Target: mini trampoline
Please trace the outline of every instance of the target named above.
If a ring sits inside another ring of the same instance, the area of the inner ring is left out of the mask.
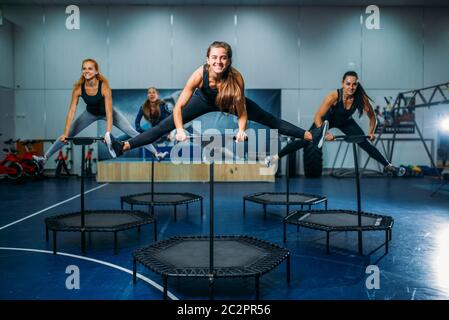
[[[122,195],[120,199],[121,203],[121,208],[123,211],[124,203],[130,204],[131,210],[134,208],[134,205],[146,205],[151,213],[152,216],[154,216],[154,206],[174,206],[174,220],[177,221],[177,206],[185,204],[187,213],[189,209],[189,203],[200,202],[200,211],[201,219],[203,216],[203,197],[195,194],[189,193],[158,193],[154,192],[154,159],[153,157],[151,168],[151,192],[142,193],[123,196]]]
[[[53,254],[56,254],[57,246],[57,232],[81,232],[81,250],[85,254],[85,234],[89,232],[114,232],[114,254],[118,253],[117,233],[124,230],[135,228],[140,232],[140,226],[154,223],[154,239],[157,240],[157,223],[155,218],[147,213],[140,211],[106,210],[84,210],[84,188],[85,166],[85,146],[94,143],[92,142],[104,139],[101,137],[78,137],[76,138],[67,138],[67,140],[72,140],[74,144],[82,146],[81,177],[81,194],[80,192],[81,210],[76,212],[62,214],[51,217],[45,219],[46,231],[46,240],[49,241],[49,231],[53,231]]]
[[[243,214],[246,215],[246,201],[257,203],[263,205],[264,213],[264,219],[266,219],[267,207],[269,205],[286,205],[290,206],[295,205],[300,205],[302,210],[305,205],[308,206],[309,211],[312,206],[324,202],[325,208],[327,210],[327,197],[304,193],[296,193],[298,192],[289,193],[288,198],[286,193],[278,192],[262,192],[258,193],[252,194],[243,197]]]
[[[287,258],[287,281],[290,282],[290,260],[289,251],[274,244],[259,239],[246,236],[218,236],[214,237],[213,269],[210,268],[210,253],[209,249],[210,243],[208,236],[177,236],[137,250],[133,254],[133,280],[136,284],[136,263],[138,262],[152,271],[162,276],[163,286],[163,298],[167,300],[168,277],[212,278],[232,278],[255,277],[255,283],[256,299],[259,299],[260,276],[270,271],[280,264],[283,260]]]
[[[300,205],[303,211],[304,206],[308,206],[308,210],[311,210],[312,206],[317,204],[324,203],[325,207],[325,210],[327,210],[327,197],[323,196],[305,193],[290,192],[289,175],[290,159],[290,155],[287,156],[286,177],[286,192],[261,192],[244,196],[243,199],[243,215],[246,215],[246,201],[257,203],[263,205],[264,216],[264,220],[266,220],[267,212],[267,205],[286,205],[286,215],[287,217],[290,211],[290,206],[295,205]]]
[[[392,229],[394,221],[392,217],[388,216],[364,212],[361,211],[360,180],[356,144],[367,138],[366,136],[335,136],[336,140],[342,140],[353,145],[353,149],[357,198],[357,211],[347,210],[343,209],[337,210],[329,210],[295,211],[285,217],[283,223],[283,240],[285,244],[287,239],[286,234],[286,225],[289,224],[297,225],[298,231],[301,226],[307,228],[326,231],[326,253],[330,254],[329,239],[330,232],[345,231],[358,231],[358,250],[359,254],[363,254],[363,244],[362,231],[385,231],[385,252],[388,253],[388,245],[392,237]]]
[[[385,231],[385,250],[388,254],[388,243],[391,238],[391,232],[394,221],[392,217],[368,213],[360,212],[361,218],[361,225],[358,224],[358,212],[349,210],[314,210],[310,211],[295,211],[290,214],[284,220],[284,244],[286,241],[286,223],[313,229],[326,231],[326,253],[330,254],[330,232],[349,231]]]
[[[118,249],[117,233],[132,228],[137,228],[139,233],[142,225],[154,223],[154,239],[156,242],[157,232],[157,224],[155,219],[147,213],[141,211],[101,210],[88,210],[84,212],[84,226],[81,225],[80,212],[67,213],[51,217],[45,219],[46,229],[46,239],[49,240],[49,230],[53,231],[53,253],[56,254],[57,246],[56,240],[58,231],[64,231],[81,232],[82,234],[89,232],[114,232],[114,251],[117,255]]]
[[[163,286],[163,298],[167,300],[168,277],[182,277],[205,278],[209,280],[210,300],[214,297],[213,289],[215,278],[255,277],[256,299],[259,297],[260,276],[272,270],[284,260],[287,259],[287,282],[290,283],[290,254],[288,250],[271,243],[248,236],[230,235],[214,236],[214,165],[212,161],[209,165],[210,181],[210,199],[209,236],[176,236],[133,251],[133,282],[136,283],[136,266],[137,262],[154,272],[162,276]]]

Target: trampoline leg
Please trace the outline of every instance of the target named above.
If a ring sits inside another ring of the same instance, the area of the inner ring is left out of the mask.
[[[46,226],[46,233],[45,238],[47,243],[49,240],[49,233],[48,226]]]
[[[244,199],[243,202],[243,216],[247,215],[246,214],[246,199]]]
[[[303,206],[301,203],[301,209],[299,210],[303,211],[304,204]]]
[[[385,232],[385,237],[386,235],[385,242],[385,253],[388,253],[389,245],[389,233],[388,228]]]
[[[133,258],[133,284],[136,284],[137,279],[136,274],[136,260],[137,259]]]
[[[392,238],[392,229],[389,229],[389,239],[391,242]]]
[[[154,240],[156,243],[157,239],[157,222],[155,219],[153,223],[154,225]]]
[[[326,254],[330,255],[328,254],[330,254],[329,238],[329,233],[330,232],[326,231]]]
[[[131,206],[131,210],[133,210],[134,205],[133,204],[129,205]]]
[[[203,199],[200,200],[201,210],[200,208],[201,219],[203,216]]]
[[[86,248],[85,250],[86,244],[85,232],[82,229],[81,234],[81,249],[82,253],[86,253]]]
[[[177,205],[174,205],[174,220],[176,223],[177,219]]]
[[[137,229],[137,231],[140,235],[141,230],[141,226],[138,226]]]
[[[325,200],[325,210],[329,209],[328,208],[328,202],[329,201]]]
[[[123,211],[123,203],[122,199],[120,203],[121,207],[121,211]]]
[[[255,276],[255,300],[259,300],[260,294],[260,276],[261,275],[257,274]]]
[[[287,271],[286,271],[287,273],[287,283],[290,283],[291,279],[291,269],[290,254],[289,256],[288,254],[286,263],[287,267],[286,265]]]
[[[284,222],[283,225],[283,242],[286,243],[286,222]]]
[[[151,216],[155,217],[154,216],[154,205],[152,205],[151,208]]]
[[[209,298],[210,300],[214,300],[214,277],[212,276],[210,277],[209,278]]]
[[[168,285],[168,277],[166,276],[161,277],[163,278],[163,299],[166,300],[168,299],[167,289]]]
[[[57,242],[56,238],[57,238],[56,234],[57,232],[53,230],[53,254],[56,254],[57,247],[56,246],[56,240]]]
[[[117,237],[117,233],[115,230],[114,235],[114,254],[117,255],[118,253],[118,244]]]
[[[187,202],[186,207],[186,213],[188,216],[189,210],[189,205]]]
[[[362,231],[359,230],[358,233],[358,250],[360,255],[363,255],[363,246]]]
[[[267,208],[266,204],[263,204],[264,216],[264,222],[266,219],[267,211],[266,206]]]

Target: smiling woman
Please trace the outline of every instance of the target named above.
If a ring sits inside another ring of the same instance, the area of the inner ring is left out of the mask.
[[[80,132],[94,122],[101,120],[106,120],[106,132],[104,136],[109,149],[110,145],[109,133],[111,132],[113,125],[131,137],[138,135],[138,133],[121,113],[113,109],[112,104],[112,92],[107,79],[100,73],[100,69],[96,60],[88,58],[82,62],[82,73],[80,77],[73,87],[71,101],[66,119],[64,133],[52,145],[44,156],[34,156],[35,160],[44,165],[51,156],[64,146],[67,137],[74,137]],[[73,122],[80,96],[86,104],[86,110]],[[145,147],[158,158],[157,150],[151,145]]]
[[[310,141],[319,141],[324,132],[319,130],[312,138],[312,133],[274,116],[263,109],[253,101],[244,95],[244,80],[239,71],[232,66],[232,48],[227,42],[215,41],[207,48],[206,63],[195,70],[188,80],[173,110],[173,115],[161,121],[158,125],[135,137],[123,143],[112,137],[113,150],[110,152],[113,157],[121,155],[124,151],[136,148],[154,142],[165,134],[176,128],[176,139],[181,142],[187,139],[182,125],[210,112],[223,112],[238,116],[238,132],[236,136],[236,142],[245,141],[247,120],[254,121],[273,129],[277,129],[280,134]]]

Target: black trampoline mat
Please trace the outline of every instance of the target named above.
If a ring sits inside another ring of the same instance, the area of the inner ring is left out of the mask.
[[[337,227],[358,226],[358,218],[357,214],[346,213],[344,212],[337,213],[307,213],[300,218],[293,218],[288,220],[292,221],[303,222],[307,222],[320,225],[332,227]],[[380,226],[382,218],[378,217],[367,216],[362,214],[361,217],[361,226]]]
[[[255,196],[252,197],[252,198],[261,200],[267,202],[287,202],[287,197],[285,193],[283,194],[273,194],[266,193]],[[289,194],[289,202],[307,203],[316,201],[321,199],[315,196],[300,194]]]
[[[90,228],[111,228],[123,225],[142,222],[142,218],[138,216],[125,213],[100,213],[90,212],[85,214],[85,227]],[[58,222],[62,225],[66,227],[81,227],[81,214],[76,215],[72,215],[58,218]]]
[[[165,264],[175,266],[178,268],[209,268],[209,240],[191,239],[176,243],[153,256]],[[214,242],[214,268],[228,268],[232,267],[241,268],[249,266],[270,254],[268,251],[250,244],[236,240],[226,239],[216,239]]]
[[[160,202],[162,203],[173,202],[175,203],[178,202],[188,201],[196,198],[187,195],[179,194],[159,194],[155,193],[153,196],[153,201],[156,202]],[[151,194],[141,194],[143,195],[139,195],[129,196],[129,198],[135,201],[144,202],[148,202],[148,203],[152,202],[152,198]]]

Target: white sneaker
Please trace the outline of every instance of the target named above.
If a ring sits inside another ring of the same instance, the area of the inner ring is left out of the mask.
[[[267,156],[264,161],[265,166],[268,168],[269,168],[276,164],[278,160],[278,159],[275,158],[271,156]]]
[[[164,159],[164,158],[170,153],[166,151],[164,152],[160,152],[162,153],[157,152],[155,155],[158,161],[160,161]]]
[[[117,156],[113,148],[112,144],[111,133],[107,131],[104,137],[106,144],[108,148],[108,150],[112,158],[116,158]]]
[[[41,156],[33,155],[32,157],[34,161],[36,161],[40,167],[41,166],[43,168],[45,166],[47,159],[45,156]]]

